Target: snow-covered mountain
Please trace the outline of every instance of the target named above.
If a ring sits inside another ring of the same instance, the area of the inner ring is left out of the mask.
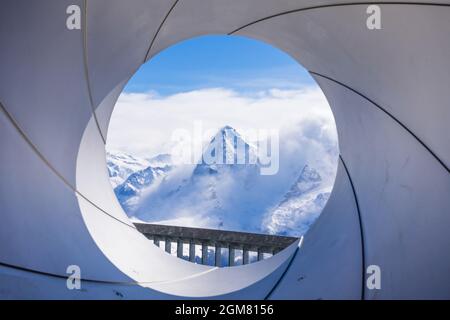
[[[193,166],[179,166],[163,179],[157,188],[147,191],[134,206],[133,215],[142,220],[153,221],[170,224],[188,224],[192,226],[234,229],[250,228],[251,221],[255,216],[254,205],[249,205],[250,194],[259,174],[258,163],[248,161],[257,154],[253,146],[248,143],[231,127],[226,126],[221,128],[205,147],[200,162]]]
[[[269,176],[261,176],[255,146],[245,141],[236,130],[229,126],[222,127],[204,148],[201,161],[195,165],[172,165],[169,155],[163,155],[141,162],[131,157],[108,155],[115,158],[108,162],[113,179],[129,169],[131,165],[141,166],[115,187],[115,192],[121,204],[129,215],[140,220],[165,224],[227,229],[276,234],[302,235],[320,213],[328,198],[331,187],[325,186],[319,173],[309,165],[299,164],[298,168],[286,168],[280,174]],[[118,157],[126,166],[122,169],[117,159]]]
[[[331,186],[323,185],[321,175],[315,170],[306,164],[297,180],[276,207],[268,211],[263,221],[263,230],[270,234],[287,235],[297,235],[305,233],[320,214],[325,205],[328,200],[331,190]]]
[[[169,164],[162,167],[158,166],[154,167],[150,166],[142,170],[140,170],[132,174],[122,183],[115,188],[114,191],[119,201],[122,205],[126,211],[129,211],[130,205],[134,205],[133,199],[136,202],[136,198],[140,196],[141,192],[155,183],[159,179],[164,178],[171,169],[172,168]]]
[[[138,159],[131,157],[127,157],[122,154],[119,159],[129,166],[121,169],[117,162],[109,161],[108,159],[108,164],[112,162],[112,168],[109,169],[109,172],[115,174],[112,178],[112,182],[115,194],[125,211],[128,212],[133,209],[135,204],[139,199],[143,191],[160,181],[172,170],[172,160],[170,155],[166,154],[156,155],[158,156],[148,159]],[[123,173],[130,171],[130,163],[135,167],[140,169],[130,173],[124,180],[122,177]],[[122,180],[118,184],[114,185],[114,181]]]
[[[107,152],[107,166],[111,183],[114,188],[125,181],[130,175],[134,173],[147,167],[149,164],[148,160],[142,159],[126,154],[122,152]]]
[[[247,171],[252,170],[258,167],[257,162],[257,151],[254,146],[246,142],[238,132],[233,128],[229,126],[225,126],[218,131],[215,136],[211,139],[209,144],[204,149],[201,161],[196,166],[192,175],[193,178],[206,175],[218,174],[224,171],[235,170],[239,170],[243,169]]]

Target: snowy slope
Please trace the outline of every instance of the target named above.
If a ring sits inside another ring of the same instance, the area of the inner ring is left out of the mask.
[[[171,157],[167,154],[163,154],[147,160],[132,158],[136,162],[131,162],[129,158],[121,155],[120,159],[127,159],[126,165],[131,164],[138,168],[142,168],[145,164],[146,167],[130,173],[127,177],[114,187],[114,191],[119,201],[126,212],[129,212],[134,206],[134,205],[139,199],[143,191],[160,181],[172,170]],[[114,166],[108,171],[113,172],[117,172],[121,174],[130,170],[129,166],[121,170],[117,168],[118,164],[114,164]],[[118,181],[119,174],[114,177]]]
[[[107,166],[110,178],[111,183],[114,188],[125,181],[129,176],[135,172],[143,169],[149,165],[148,160],[142,159],[120,152],[107,152]]]
[[[164,224],[269,233],[274,234],[299,235],[304,233],[319,215],[328,198],[332,185],[325,183],[319,173],[309,165],[301,164],[294,168],[280,168],[279,174],[270,176],[260,176],[259,164],[249,160],[257,158],[255,146],[246,142],[232,127],[226,126],[221,128],[205,147],[201,161],[195,165],[181,165],[175,166],[171,163],[169,155],[161,155],[149,160],[144,160],[147,166],[133,172],[120,184],[115,189],[115,193],[127,213],[135,219]],[[245,150],[244,163],[236,164],[238,159],[242,160],[242,154],[237,151]],[[114,168],[110,172],[121,171]],[[127,166],[131,161],[127,158]]]
[[[305,233],[320,214],[328,199],[331,191],[331,186],[323,185],[321,176],[316,170],[307,165],[305,165],[297,181],[294,183],[289,191],[276,207],[268,212],[264,218],[262,226],[264,231],[270,234],[287,235],[301,235]]]

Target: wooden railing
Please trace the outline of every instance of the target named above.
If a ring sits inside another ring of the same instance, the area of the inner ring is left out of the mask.
[[[254,252],[255,261],[261,260],[268,256],[273,255],[282,250],[298,239],[293,237],[271,235],[241,232],[196,228],[140,223],[135,223],[137,230],[144,234],[149,239],[153,240],[155,245],[160,246],[161,242],[164,242],[164,250],[169,253],[172,253],[172,247],[176,245],[176,255],[180,258],[184,258],[192,262],[196,262],[204,264],[208,264],[208,253],[214,252],[214,266],[234,266],[236,261],[236,252],[241,250],[242,254],[241,264],[246,264],[250,263],[250,254]],[[201,250],[200,259],[196,258],[196,246],[200,246]],[[224,251],[228,252],[227,264],[223,263]],[[183,254],[184,245],[187,245],[189,254],[187,256]],[[212,251],[209,247],[213,247]]]

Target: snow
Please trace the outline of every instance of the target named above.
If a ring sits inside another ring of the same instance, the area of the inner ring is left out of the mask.
[[[149,165],[148,161],[144,159],[137,158],[127,154],[120,152],[117,151],[113,152],[107,152],[107,165],[109,173],[111,183],[114,188],[125,181],[129,176],[135,172],[143,169]]]
[[[227,125],[219,130],[204,149],[202,161],[195,165],[173,165],[170,154],[162,154],[150,159],[140,159],[121,153],[108,153],[108,166],[115,192],[125,211],[136,221],[143,221],[171,225],[198,227],[298,236],[303,235],[319,216],[328,199],[334,179],[333,170],[314,169],[310,163],[284,160],[284,164],[276,175],[266,176],[259,174],[259,163],[250,163],[236,164],[238,157],[238,149],[243,147],[246,153],[245,160],[257,154],[254,145],[246,142],[236,130]]]

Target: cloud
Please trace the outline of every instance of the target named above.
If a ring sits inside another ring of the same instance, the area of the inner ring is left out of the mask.
[[[227,88],[213,88],[189,91],[162,97],[155,92],[139,93],[122,93],[117,103],[111,119],[107,141],[107,149],[113,151],[118,150],[141,157],[148,157],[163,152],[167,152],[170,148],[170,140],[175,129],[182,129],[193,130],[194,123],[199,121],[204,125],[204,129],[213,132],[226,124],[230,125],[238,130],[257,129],[278,129],[287,149],[293,148],[306,139],[329,146],[336,143],[336,137],[334,119],[325,97],[320,89],[316,86],[310,86],[299,89],[270,89],[246,95]]]

